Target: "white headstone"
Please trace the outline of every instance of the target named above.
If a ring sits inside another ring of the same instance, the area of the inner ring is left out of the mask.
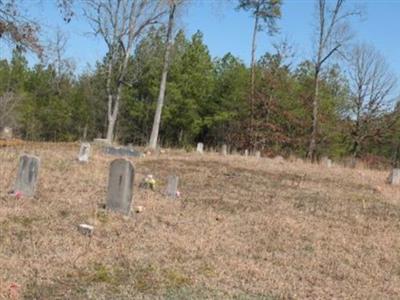
[[[111,162],[109,175],[107,201],[106,207],[113,211],[122,213],[128,215],[130,211],[133,193],[134,175],[134,168],[130,161],[123,159],[117,159]]]
[[[247,157],[248,157],[249,153],[250,152],[246,149],[244,153],[244,156]]]
[[[258,160],[261,156],[261,152],[260,151],[257,151],[255,152],[255,156]]]
[[[197,146],[197,152],[202,154],[204,150],[204,146],[203,143],[198,143]]]
[[[34,156],[26,155],[21,155],[20,159],[17,177],[14,188],[14,193],[22,193],[22,196],[33,197],[36,191],[36,188],[38,176],[40,161],[38,157]]]
[[[89,143],[82,143],[80,147],[80,149],[78,159],[79,162],[86,163],[88,162],[90,154],[90,149],[91,147]]]
[[[221,148],[221,153],[224,157],[225,156],[227,155],[227,145],[225,144],[223,144]]]
[[[393,185],[400,185],[400,169],[393,169],[390,175],[389,174],[388,182]]]

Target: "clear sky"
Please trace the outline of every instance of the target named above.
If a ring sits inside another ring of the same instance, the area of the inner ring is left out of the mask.
[[[182,15],[179,24],[189,36],[198,30],[204,33],[204,40],[208,47],[212,56],[222,56],[228,52],[232,53],[248,63],[250,59],[252,20],[247,12],[239,12],[234,9],[236,0],[193,0]],[[385,56],[396,75],[400,78],[400,0],[370,0],[366,1],[349,1],[348,5],[360,5],[364,7],[365,15],[361,21],[360,18],[352,20],[352,29],[355,35],[354,42],[360,41],[372,44]],[[29,13],[42,22],[45,40],[52,37],[57,26],[67,33],[69,41],[66,55],[74,59],[79,72],[87,68],[87,64],[92,65],[105,54],[104,42],[89,35],[90,28],[82,16],[77,15],[70,24],[65,24],[61,19],[53,0],[25,0],[32,3],[29,9]],[[266,51],[271,50],[271,43],[286,38],[294,47],[297,61],[310,58],[311,53],[314,13],[314,0],[284,0],[282,18],[279,22],[280,34],[272,38],[263,33],[259,33],[257,55],[261,55]],[[0,56],[6,52],[4,44],[0,44]]]

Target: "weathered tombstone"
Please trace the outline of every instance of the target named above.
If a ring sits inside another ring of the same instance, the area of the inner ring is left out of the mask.
[[[322,157],[321,162],[322,164],[329,168],[331,168],[333,164],[332,165],[332,160],[327,157]]]
[[[128,160],[124,159],[117,159],[111,162],[109,175],[106,207],[111,210],[117,212],[128,215],[130,211],[133,193],[134,175],[134,168],[132,164]]]
[[[393,169],[390,175],[389,174],[388,182],[389,184],[394,185],[400,185],[400,169]]]
[[[203,143],[198,143],[197,146],[197,152],[202,154],[204,150],[204,146]]]
[[[261,156],[261,152],[260,151],[257,151],[255,152],[255,156],[258,160]]]
[[[97,138],[93,140],[93,144],[100,146],[107,146],[111,144],[107,139]]]
[[[39,168],[40,162],[39,158],[35,156],[25,155],[21,155],[20,159],[16,182],[15,181],[14,192],[15,194],[22,193],[22,196],[33,197],[35,193],[36,189]]]
[[[165,193],[168,197],[175,198],[177,197],[178,191],[179,177],[174,175],[168,177],[168,181],[166,191]]]
[[[2,139],[6,139],[6,140],[14,138],[13,137],[13,131],[11,127],[3,127],[0,134],[0,138]]]
[[[250,152],[246,149],[244,153],[244,156],[247,157],[248,157],[249,153]]]
[[[89,159],[91,145],[88,143],[82,143],[80,147],[79,155],[78,157],[78,161],[83,163],[87,163]]]
[[[227,155],[227,145],[225,144],[223,144],[221,148],[221,153],[224,157],[225,156]]]
[[[115,147],[109,146],[104,148],[104,153],[109,155],[118,156],[123,156],[138,157],[142,157],[143,155],[144,154],[136,150],[127,148],[128,147]]]

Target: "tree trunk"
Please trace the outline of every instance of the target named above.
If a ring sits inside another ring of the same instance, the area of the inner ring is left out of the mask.
[[[170,54],[172,46],[172,38],[171,38],[173,26],[174,17],[176,6],[175,2],[172,2],[170,9],[168,25],[166,41],[166,47],[164,60],[164,64],[162,73],[159,93],[156,110],[153,123],[152,131],[149,143],[149,148],[155,150],[157,146],[161,117],[165,96],[167,78],[170,58]]]
[[[250,142],[252,146],[254,142],[253,132],[254,130],[254,113],[255,91],[255,78],[256,76],[255,71],[256,60],[255,62],[256,43],[256,39],[258,26],[259,18],[257,12],[255,15],[255,19],[253,33],[252,41],[251,60],[251,77],[250,104],[251,108],[250,123]]]
[[[318,129],[318,123],[319,101],[319,66],[316,66],[314,82],[314,87],[313,108],[312,129],[311,139],[310,142],[308,154],[308,158],[313,162],[317,161],[316,160],[317,145]]]

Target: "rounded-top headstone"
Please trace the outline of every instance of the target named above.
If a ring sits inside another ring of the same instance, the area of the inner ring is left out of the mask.
[[[17,177],[14,187],[14,192],[17,193],[17,192],[22,193],[23,196],[33,197],[36,191],[37,182],[40,162],[40,160],[38,157],[31,155],[22,155],[20,158],[19,166],[18,170]]]
[[[125,159],[117,159],[112,162],[110,166],[107,198],[106,207],[111,210],[117,212],[127,215],[129,214],[131,207],[132,199],[133,195],[134,175],[134,168],[131,162]]]

